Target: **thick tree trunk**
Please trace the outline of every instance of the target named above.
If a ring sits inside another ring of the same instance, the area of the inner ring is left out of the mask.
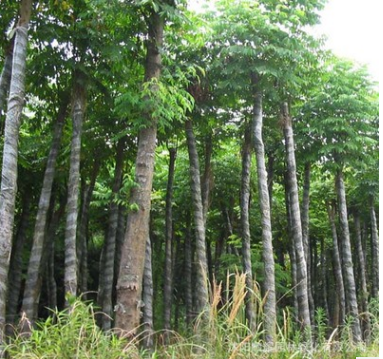
[[[254,287],[252,271],[251,252],[251,241],[249,217],[250,195],[250,182],[251,174],[250,176],[251,158],[251,132],[249,127],[247,124],[244,135],[244,140],[242,148],[242,165],[241,186],[240,197],[241,219],[242,249],[242,254],[243,270],[246,275],[246,286],[248,289],[246,296],[246,307],[245,311],[248,326],[251,332],[255,332],[256,328],[255,315],[255,311],[252,292]]]
[[[104,260],[100,277],[100,298],[99,303],[103,312],[107,315],[102,315],[102,329],[106,331],[112,328],[113,308],[113,286],[115,273],[114,270],[114,266],[116,247],[116,239],[118,224],[119,206],[116,202],[116,197],[121,187],[123,175],[124,153],[125,140],[123,138],[118,141],[117,147],[116,160],[112,190],[112,198],[109,207],[109,214],[107,236],[106,234],[104,249]]]
[[[333,244],[332,254],[335,280],[336,291],[339,301],[339,316],[338,314],[339,321],[337,322],[333,320],[334,327],[340,325],[344,325],[345,315],[345,294],[343,277],[341,264],[340,253],[338,243],[338,238],[336,225],[335,218],[335,210],[334,205],[328,203],[327,208],[330,226],[332,234]]]
[[[204,212],[202,200],[200,178],[200,169],[195,137],[193,131],[192,121],[187,120],[185,124],[190,166],[190,174],[193,209],[196,244],[196,277],[195,300],[195,309],[198,314],[200,314],[205,311],[208,304],[208,287],[207,283],[208,269],[206,250],[205,231]]]
[[[173,265],[172,261],[173,245],[173,223],[172,212],[173,190],[174,175],[175,169],[175,164],[177,152],[177,148],[169,148],[169,156],[170,154],[167,186],[166,199],[166,206],[165,229],[165,260],[164,283],[164,330],[171,330],[171,316],[172,308],[173,286]]]
[[[44,248],[46,243],[46,234],[48,222],[48,213],[50,208],[53,183],[55,174],[56,162],[60,147],[64,123],[67,114],[68,100],[64,96],[58,114],[54,130],[51,148],[48,157],[40,196],[33,237],[33,243],[30,256],[26,281],[25,286],[22,306],[22,310],[26,315],[29,320],[33,323],[37,318],[40,293],[41,286],[37,285],[41,280],[44,268],[42,260]]]
[[[264,317],[266,341],[271,344],[275,341],[276,331],[276,308],[275,277],[274,270],[275,266],[272,239],[271,214],[267,175],[265,160],[265,155],[262,132],[263,122],[262,94],[259,90],[254,92],[254,103],[252,128],[254,139],[254,144],[256,156],[258,183],[259,201],[261,213],[262,239],[262,256],[264,264],[264,291],[266,298],[264,305]]]
[[[307,273],[307,268],[303,244],[300,210],[299,206],[298,189],[296,171],[295,155],[293,133],[292,124],[292,120],[289,114],[287,103],[283,103],[281,110],[281,120],[283,128],[286,152],[287,176],[289,190],[291,226],[292,239],[296,257],[297,275],[297,285],[296,287],[298,303],[298,321],[303,331],[310,332],[310,326],[311,326],[308,296]]]
[[[66,210],[65,243],[65,261],[64,284],[66,295],[76,296],[78,280],[77,275],[77,259],[76,238],[78,221],[80,170],[81,137],[84,118],[86,97],[84,85],[84,76],[76,72],[74,82],[72,112],[72,124],[73,124],[71,145],[70,164],[68,184],[68,192]]]
[[[117,285],[117,302],[115,307],[116,317],[115,326],[130,335],[134,335],[140,323],[140,308],[142,289],[142,283],[145,259],[146,241],[149,235],[149,222],[151,203],[151,196],[157,135],[157,127],[156,120],[147,114],[151,121],[150,126],[139,131],[136,163],[136,173],[135,177],[137,185],[131,192],[130,202],[138,208],[129,213]],[[161,70],[161,56],[159,51],[163,41],[163,20],[159,14],[153,12],[149,19],[149,37],[147,43],[147,50],[145,74],[145,81],[159,78]]]
[[[154,343],[153,338],[153,287],[152,264],[152,259],[151,242],[149,236],[146,243],[145,265],[144,269],[143,286],[143,292],[142,296],[143,302],[143,315],[142,319],[144,327],[144,334],[143,343],[145,348],[149,349],[153,348]]]
[[[379,298],[379,240],[377,223],[375,211],[373,198],[371,198],[370,203],[370,209],[371,231],[371,239],[372,261],[372,294],[371,292],[373,298]]]
[[[304,180],[302,202],[301,222],[302,228],[302,238],[305,255],[307,266],[307,275],[308,297],[309,301],[310,317],[311,323],[314,323],[314,319],[315,307],[313,293],[311,263],[311,248],[309,236],[309,217],[310,195],[310,187],[311,167],[310,163],[306,162],[304,169]]]
[[[366,265],[362,245],[361,228],[360,219],[358,211],[353,211],[354,222],[355,232],[355,246],[357,254],[357,258],[359,266],[360,286],[361,291],[360,296],[361,310],[363,314],[361,316],[361,325],[363,329],[362,333],[364,340],[368,340],[371,331],[370,322],[370,318],[368,314],[368,294],[366,272]]]
[[[341,232],[342,254],[342,261],[344,277],[344,282],[346,302],[348,307],[348,313],[345,314],[352,317],[352,326],[353,340],[357,342],[361,341],[361,332],[356,294],[355,282],[353,270],[352,255],[348,222],[346,198],[345,189],[342,171],[338,170],[335,180],[336,192],[337,192],[339,216]]]
[[[21,118],[24,102],[27,42],[28,27],[32,9],[32,0],[23,0],[21,3],[20,19],[15,31],[15,39],[13,57],[12,72],[5,125],[1,183],[0,206],[0,358],[3,354],[2,345],[4,341],[3,335],[5,320],[5,316],[7,292],[7,281],[12,241],[14,220],[15,202],[17,187],[18,140],[19,136],[19,130],[21,123]]]

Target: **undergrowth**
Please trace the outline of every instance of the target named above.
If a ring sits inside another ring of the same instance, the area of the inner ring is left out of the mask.
[[[105,333],[96,325],[94,306],[76,299],[68,310],[60,311],[52,311],[52,315],[44,321],[38,323],[30,333],[18,333],[5,348],[10,359],[44,359],[88,359],[242,359],[293,359],[318,358],[322,359],[333,358],[346,359],[360,356],[379,357],[379,338],[378,301],[370,302],[369,314],[372,328],[369,343],[354,344],[349,340],[351,326],[347,324],[340,330],[333,331],[329,336],[323,309],[318,309],[316,313],[314,343],[309,344],[302,342],[302,334],[294,326],[291,312],[287,308],[283,313],[283,324],[278,326],[276,342],[272,345],[263,342],[262,309],[264,300],[257,285],[253,289],[253,298],[257,314],[256,330],[251,333],[244,323],[245,278],[243,274],[229,275],[223,291],[222,284],[213,283],[209,308],[196,320],[193,335],[182,335],[171,331],[169,344],[159,344],[151,350],[140,350],[140,338],[130,342],[119,337],[112,332]],[[154,336],[162,337],[164,333],[158,333]]]

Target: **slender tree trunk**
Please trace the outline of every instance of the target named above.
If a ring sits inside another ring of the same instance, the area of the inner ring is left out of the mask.
[[[172,201],[173,201],[173,188],[175,165],[177,150],[176,148],[169,148],[169,154],[170,156],[169,165],[166,198],[166,207],[165,230],[165,260],[164,283],[164,330],[171,330],[171,316],[172,308],[173,286],[173,270],[172,272],[173,264],[172,262],[173,234]]]
[[[342,171],[338,170],[335,180],[336,191],[337,193],[339,214],[341,233],[342,251],[345,291],[346,303],[348,303],[349,312],[345,314],[352,317],[352,326],[353,340],[357,342],[361,341],[361,333],[358,308],[356,296],[355,280],[353,271],[352,254],[350,240],[346,200],[345,189]]]
[[[373,198],[371,198],[370,203],[370,209],[371,231],[371,238],[372,260],[372,294],[371,292],[373,298],[379,298],[379,240],[377,223],[375,211]]]
[[[251,132],[249,126],[247,125],[245,130],[242,151],[242,164],[241,187],[240,197],[241,219],[242,248],[243,270],[246,275],[246,287],[248,288],[246,296],[246,307],[245,312],[248,325],[252,333],[256,331],[255,311],[252,292],[254,287],[252,271],[251,252],[251,241],[249,217],[250,195],[250,182],[251,174],[250,176],[251,160]]]
[[[300,210],[299,206],[298,189],[296,171],[295,155],[292,122],[288,109],[288,104],[284,103],[281,110],[282,122],[285,141],[286,153],[287,175],[287,179],[289,183],[288,187],[290,191],[289,196],[290,197],[291,221],[292,229],[291,227],[293,245],[295,250],[297,270],[297,284],[296,288],[298,301],[298,320],[303,330],[309,333],[311,325],[308,296],[307,273],[307,268],[302,237],[302,232]]]
[[[14,36],[10,41],[10,42],[5,51],[5,56],[3,68],[0,78],[0,116],[6,112],[5,105],[7,103],[7,99],[11,80],[14,45]]]
[[[116,197],[121,187],[123,175],[124,153],[125,140],[123,138],[119,140],[117,147],[116,161],[114,175],[114,180],[112,188],[112,198],[109,207],[109,211],[108,228],[104,248],[104,255],[105,253],[100,284],[102,295],[99,302],[102,310],[106,315],[102,315],[102,329],[106,331],[112,327],[113,308],[113,304],[112,300],[113,296],[113,286],[115,273],[114,272],[114,266],[116,247],[116,239],[118,223],[119,206],[116,202]]]
[[[339,299],[339,322],[335,325],[343,325],[345,318],[345,294],[343,277],[340,257],[340,253],[338,245],[338,238],[335,219],[335,209],[332,204],[328,203],[327,206],[329,221],[331,229],[333,241],[333,251],[332,251],[334,271],[336,288],[336,292]],[[333,319],[334,325],[336,323]]]
[[[361,300],[361,310],[363,314],[360,316],[362,321],[361,325],[363,329],[363,339],[368,340],[371,331],[370,324],[370,318],[368,314],[368,292],[367,288],[366,267],[362,245],[361,231],[361,227],[359,213],[355,210],[353,214],[354,219],[355,235],[355,244],[357,255],[357,259],[359,264],[360,286],[361,292],[360,296]]]
[[[267,180],[268,186],[269,197],[270,207],[270,212],[272,212],[272,197],[273,193],[274,173],[274,161],[275,163],[274,153],[269,153],[267,157],[268,157],[267,168],[267,176],[268,182]]]
[[[196,144],[195,135],[194,137],[192,122],[188,119],[185,124],[190,166],[190,174],[192,198],[193,205],[196,246],[197,263],[196,268],[195,309],[198,314],[204,312],[208,303],[208,289],[207,282],[208,268],[206,252],[205,229],[203,204],[202,200],[200,178],[200,169]]]
[[[64,124],[67,113],[68,104],[68,100],[64,95],[58,114],[54,130],[51,148],[48,156],[39,203],[34,230],[32,250],[30,256],[22,306],[22,310],[33,324],[37,317],[40,293],[41,286],[37,285],[41,280],[44,268],[42,260],[44,248],[46,243],[46,234],[48,222],[48,213],[50,208],[52,191],[57,158],[59,152]]]
[[[315,307],[314,301],[312,284],[311,257],[311,248],[309,236],[309,217],[310,195],[310,188],[311,166],[309,162],[306,162],[304,169],[304,183],[303,187],[302,210],[301,214],[302,234],[302,238],[305,255],[307,266],[307,275],[308,297],[309,301],[310,317],[311,323],[314,323],[314,319]]]
[[[192,281],[192,255],[191,232],[190,214],[187,213],[186,223],[185,246],[184,270],[185,274],[185,295],[186,317],[186,323],[189,328],[194,318],[193,309]]]
[[[254,94],[254,103],[252,128],[254,139],[254,144],[256,155],[258,182],[259,201],[261,213],[262,239],[263,248],[262,251],[262,256],[264,264],[264,290],[266,297],[264,308],[264,315],[266,338],[267,342],[272,343],[275,341],[276,331],[276,307],[275,278],[274,269],[275,267],[272,240],[271,213],[268,186],[267,174],[265,162],[265,155],[262,132],[263,122],[262,95],[261,91],[256,90]]]
[[[152,259],[151,242],[149,236],[146,243],[145,265],[144,269],[143,286],[143,292],[142,296],[143,300],[143,319],[142,317],[144,328],[144,337],[143,342],[146,349],[152,349],[154,344],[153,339],[153,288],[152,265]]]
[[[201,188],[201,192],[203,208],[203,216],[205,228],[206,228],[207,215],[210,203],[210,194],[212,187],[212,170],[211,166],[212,146],[212,138],[211,134],[206,137],[205,142],[205,160],[204,173],[202,179]]]
[[[66,209],[65,244],[65,261],[64,284],[66,295],[76,296],[78,283],[77,272],[77,258],[76,239],[78,220],[80,169],[81,137],[84,118],[86,97],[84,85],[84,76],[77,72],[75,75],[73,94],[72,123],[73,124],[71,145],[70,164],[68,184],[68,195]]]
[[[20,14],[20,19],[15,30],[15,39],[13,57],[12,71],[5,126],[2,168],[0,202],[0,358],[3,354],[2,346],[4,341],[3,333],[4,331],[7,291],[7,281],[12,241],[14,220],[15,202],[17,187],[18,140],[19,136],[19,130],[21,123],[21,118],[24,102],[27,42],[28,27],[32,9],[32,0],[22,0]]]
[[[321,240],[321,247],[320,264],[321,286],[321,291],[322,306],[325,310],[326,318],[330,318],[328,303],[327,298],[327,267],[327,261],[325,248],[324,237],[322,237]]]
[[[228,238],[232,236],[233,234],[233,229],[231,217],[230,213],[227,207],[224,210],[224,215],[226,219],[227,227],[227,234],[225,238]],[[230,243],[228,246],[229,250],[228,253],[233,254],[238,257],[240,255],[238,250],[236,246]]]
[[[140,322],[140,310],[139,305],[141,298],[146,246],[146,241],[149,235],[149,220],[151,204],[151,196],[157,135],[157,124],[155,118],[151,117],[151,113],[146,115],[152,120],[150,126],[140,130],[138,138],[138,145],[136,163],[136,178],[137,187],[132,189],[130,203],[135,204],[137,209],[129,213],[121,260],[119,275],[117,285],[116,321],[115,326],[131,335],[135,334]],[[161,58],[160,51],[163,41],[163,30],[164,22],[158,13],[153,12],[148,21],[149,29],[145,73],[145,82],[160,78],[161,66]]]

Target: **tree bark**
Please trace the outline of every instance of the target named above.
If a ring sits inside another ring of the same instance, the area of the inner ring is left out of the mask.
[[[86,96],[84,84],[84,76],[78,72],[75,74],[74,81],[72,111],[72,124],[73,124],[71,145],[70,164],[68,184],[68,193],[66,209],[65,242],[65,261],[64,284],[66,295],[77,296],[77,290],[78,281],[77,272],[77,258],[76,239],[78,220],[80,169],[81,139],[84,117]]]
[[[266,296],[264,307],[265,334],[267,343],[273,343],[276,338],[276,305],[275,282],[275,275],[274,270],[275,266],[272,239],[271,214],[267,175],[265,160],[265,153],[262,134],[263,120],[262,95],[261,91],[255,89],[254,98],[253,119],[252,128],[254,139],[254,144],[256,156],[258,183],[259,201],[261,213],[262,239],[262,256],[264,264],[264,292]]]
[[[7,278],[8,274],[13,232],[15,201],[17,189],[18,138],[24,101],[27,43],[28,27],[32,9],[32,0],[22,0],[21,4],[20,19],[15,30],[15,40],[13,56],[12,72],[5,125],[1,183],[0,204],[0,314],[0,358],[3,354],[2,346],[4,342],[3,332],[4,332],[7,291]]]
[[[212,151],[212,136],[210,133],[205,140],[205,160],[204,173],[202,179],[201,188],[201,192],[203,208],[203,216],[205,228],[206,228],[207,215],[210,204],[210,194],[212,187],[212,180],[213,182],[212,175],[211,161]]]
[[[117,302],[115,307],[116,317],[115,326],[129,335],[134,335],[140,323],[140,308],[142,289],[142,283],[145,259],[146,241],[149,235],[149,220],[151,204],[151,196],[157,135],[157,126],[156,119],[147,114],[151,121],[150,126],[140,130],[138,138],[138,145],[136,161],[136,173],[135,177],[137,185],[131,192],[130,204],[134,204],[138,208],[130,212],[128,218],[124,244],[122,250],[122,254],[119,275],[117,285]],[[145,73],[145,81],[160,78],[161,66],[160,48],[163,42],[163,30],[164,22],[158,13],[153,12],[149,19],[149,29]]]
[[[346,312],[352,319],[352,326],[353,340],[357,342],[361,341],[361,332],[356,294],[355,282],[353,270],[352,255],[349,230],[346,198],[345,189],[342,171],[338,169],[335,179],[335,183],[338,201],[339,218],[340,222],[342,250],[342,262],[344,277],[345,296],[348,309],[348,313]]]
[[[301,218],[299,204],[295,156],[293,133],[292,120],[289,114],[288,103],[283,103],[281,110],[281,121],[283,126],[283,130],[285,142],[286,153],[287,175],[290,202],[291,227],[292,239],[296,257],[297,283],[296,287],[298,303],[298,321],[302,329],[308,334],[311,330],[311,326],[309,306],[308,296],[307,273],[307,267],[304,250],[302,236]],[[311,339],[311,334],[306,337]]]
[[[190,215],[191,214],[187,213],[186,224],[185,245],[184,243],[185,249],[184,267],[185,277],[185,295],[186,317],[186,323],[189,328],[194,318],[193,309],[192,281],[192,255],[191,232],[191,224]]]
[[[46,238],[48,222],[48,213],[50,208],[52,191],[58,153],[60,148],[63,129],[68,107],[68,99],[65,95],[60,106],[55,125],[51,147],[48,157],[40,196],[33,237],[33,243],[30,256],[26,281],[25,286],[22,306],[22,310],[30,321],[34,323],[37,318],[40,293],[41,286],[37,285],[41,280],[44,268],[42,260],[44,248],[46,243]]]
[[[175,164],[177,152],[177,148],[169,148],[169,156],[170,154],[167,186],[166,199],[166,206],[165,229],[165,260],[164,283],[164,328],[166,331],[171,329],[171,316],[172,308],[173,286],[173,265],[172,261],[173,235],[172,202],[173,200],[173,184],[174,180]]]
[[[373,197],[370,200],[370,210],[371,232],[371,238],[372,260],[372,294],[371,292],[373,298],[379,298],[379,240],[377,223],[375,211]]]
[[[208,304],[208,287],[207,283],[208,267],[206,251],[205,229],[204,214],[201,191],[200,176],[200,169],[195,137],[193,132],[193,128],[191,120],[187,120],[185,124],[188,149],[190,166],[190,174],[193,208],[195,232],[196,244],[196,258],[197,262],[196,267],[195,309],[199,315],[204,312]]]
[[[6,112],[5,105],[6,104],[9,91],[10,84],[12,72],[13,53],[14,49],[14,36],[10,41],[10,42],[5,51],[5,56],[3,68],[0,78],[0,116]]]

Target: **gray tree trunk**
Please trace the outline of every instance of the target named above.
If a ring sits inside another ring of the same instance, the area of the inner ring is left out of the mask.
[[[189,328],[194,318],[193,309],[193,305],[192,282],[192,255],[191,232],[190,214],[187,213],[186,225],[185,244],[185,250],[184,248],[185,254],[184,262],[185,282],[185,295],[186,317],[186,323]]]
[[[275,282],[275,275],[274,270],[275,266],[272,239],[271,214],[267,175],[265,160],[265,153],[262,134],[263,122],[262,93],[258,89],[254,94],[254,103],[252,128],[254,139],[254,144],[256,156],[258,183],[259,201],[261,213],[262,239],[262,256],[264,264],[264,291],[266,298],[264,305],[264,316],[266,340],[269,343],[274,343],[276,335],[276,305]]]
[[[167,186],[166,199],[166,206],[165,229],[165,259],[164,282],[164,330],[171,330],[172,296],[173,298],[173,265],[172,261],[173,243],[173,218],[172,212],[173,190],[174,175],[175,169],[175,164],[177,152],[177,148],[169,148],[169,156],[170,154]]]
[[[55,125],[51,147],[48,157],[40,196],[33,237],[33,243],[30,256],[26,281],[25,286],[22,306],[22,310],[33,324],[37,318],[40,293],[41,286],[37,285],[41,280],[42,275],[45,268],[42,261],[43,253],[46,242],[46,235],[48,223],[48,214],[51,202],[51,197],[57,158],[59,152],[64,124],[67,113],[68,105],[68,99],[64,96],[60,107]]]
[[[283,103],[281,110],[281,121],[283,128],[286,152],[287,176],[289,190],[291,225],[292,242],[295,250],[297,275],[297,285],[296,287],[298,303],[298,321],[302,329],[307,335],[307,339],[311,339],[311,325],[308,296],[307,273],[307,267],[304,250],[302,236],[301,218],[299,205],[298,188],[296,170],[295,154],[293,133],[292,120],[289,114],[288,103]]]
[[[86,95],[84,85],[84,76],[77,71],[74,78],[74,82],[72,106],[72,124],[73,124],[71,145],[70,164],[68,184],[68,192],[66,210],[65,241],[65,260],[64,283],[65,291],[66,295],[77,296],[77,290],[78,281],[77,272],[77,247],[76,249],[77,236],[79,197],[80,171],[81,138],[84,119]]]
[[[206,250],[205,231],[204,212],[201,192],[200,173],[200,169],[195,137],[193,131],[192,121],[187,120],[185,124],[188,149],[190,166],[190,175],[193,209],[196,244],[196,276],[195,299],[195,310],[199,315],[205,311],[208,304],[208,287],[207,283],[208,269]]]
[[[371,232],[371,238],[372,260],[372,297],[377,298],[379,297],[379,240],[377,223],[375,211],[373,198],[371,198],[370,203],[370,210]]]
[[[13,53],[14,49],[14,36],[10,42],[10,43],[5,52],[5,56],[3,68],[0,78],[0,116],[6,112],[5,105],[7,102],[12,72]]]
[[[346,197],[343,176],[341,170],[338,170],[335,179],[335,183],[338,201],[338,205],[341,234],[342,252],[341,250],[343,262],[342,260],[344,279],[345,295],[348,311],[346,314],[352,318],[352,326],[353,340],[356,342],[362,341],[361,332],[356,294],[355,282],[353,270],[352,255],[348,221]]]
[[[11,80],[5,124],[2,168],[1,181],[0,206],[0,311],[0,358],[3,354],[4,332],[7,291],[7,281],[12,241],[14,220],[15,202],[17,187],[18,142],[20,125],[25,96],[24,97],[25,85],[26,61],[28,27],[32,9],[32,0],[23,0],[21,4],[20,19],[16,27]]]

